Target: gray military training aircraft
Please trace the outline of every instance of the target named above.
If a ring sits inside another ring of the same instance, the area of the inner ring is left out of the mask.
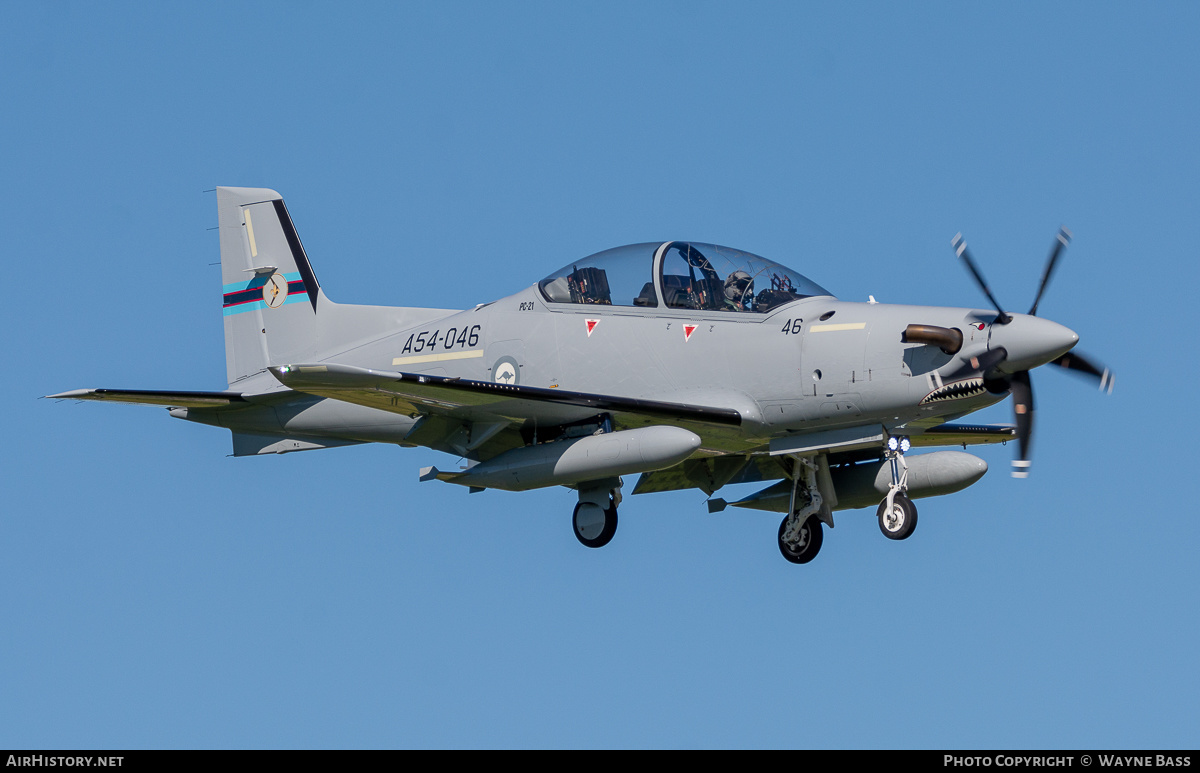
[[[1090,376],[1111,392],[1111,373],[1071,351],[1079,337],[1068,328],[1036,316],[1039,301],[1070,234],[1059,231],[1029,314],[1007,313],[990,292],[960,236],[952,243],[994,308],[990,310],[843,302],[805,276],[763,257],[718,245],[676,241],[628,245],[578,259],[512,296],[461,310],[335,304],[325,297],[280,195],[269,189],[221,187],[217,191],[228,390],[220,391],[73,390],[49,397],[167,406],[171,417],[231,429],[235,457],[279,453],[374,442],[426,447],[462,457],[467,465],[453,472],[424,467],[419,479],[514,491],[561,485],[578,491],[572,526],[583,546],[604,547],[615,534],[624,476],[640,474],[632,494],[696,488],[707,493],[710,513],[732,506],[784,513],[777,544],[787,561],[806,564],[817,555],[834,510],[876,507],[880,530],[891,540],[907,539],[917,524],[916,498],[954,493],[976,482],[988,469],[982,458],[950,449],[906,456],[911,448],[1018,441],[1013,475],[1027,475],[1034,406],[1030,370],[1050,363]],[[948,424],[1012,394],[1016,425]],[[758,492],[732,503],[710,497],[728,483],[769,483]]]

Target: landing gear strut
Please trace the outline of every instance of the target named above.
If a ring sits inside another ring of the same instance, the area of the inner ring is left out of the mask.
[[[823,530],[820,517],[812,517],[818,515],[824,501],[817,484],[818,465],[812,458],[796,456],[794,460],[793,475],[793,487],[789,503],[789,515],[782,520],[779,530],[778,542],[781,553],[785,559],[792,563],[803,564],[810,562],[819,552],[823,539]],[[798,495],[803,485],[809,501],[803,507],[797,508]]]
[[[889,443],[884,456],[890,462],[892,479],[887,497],[879,504],[877,515],[880,529],[884,536],[893,540],[903,540],[912,535],[917,523],[917,508],[907,496],[907,483],[908,469],[903,457],[908,438],[903,438],[893,444],[898,438],[889,438]]]
[[[595,486],[579,489],[579,502],[575,507],[573,515],[573,527],[575,535],[582,544],[590,548],[599,548],[608,544],[615,534],[618,522],[617,508],[621,501],[621,480],[617,479],[614,486]]]

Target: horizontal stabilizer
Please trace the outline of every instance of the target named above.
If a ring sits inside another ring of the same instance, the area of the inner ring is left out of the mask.
[[[154,405],[168,407],[207,408],[246,403],[240,392],[224,391],[162,391],[103,389],[79,389],[47,396],[46,399],[69,399],[99,401],[132,404]]]

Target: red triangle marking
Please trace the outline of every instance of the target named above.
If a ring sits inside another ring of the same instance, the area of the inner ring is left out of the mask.
[[[589,338],[600,320],[598,319],[587,319],[586,322],[587,330],[587,334]]]
[[[690,337],[695,330],[696,330],[698,326],[694,324],[685,324],[683,327],[685,335],[685,341],[690,340]]]

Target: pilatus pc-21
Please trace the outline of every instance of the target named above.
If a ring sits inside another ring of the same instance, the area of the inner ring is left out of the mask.
[[[235,457],[377,442],[430,448],[463,458],[466,466],[449,471],[426,467],[418,475],[470,488],[516,491],[560,485],[578,492],[572,522],[580,543],[598,549],[616,532],[625,476],[640,474],[632,494],[698,488],[710,496],[727,484],[762,482],[765,488],[736,502],[709,498],[710,512],[732,506],[784,513],[777,545],[788,562],[806,563],[816,556],[835,510],[876,506],[880,531],[893,541],[910,537],[918,519],[913,499],[957,492],[981,478],[988,466],[973,454],[950,450],[905,455],[912,448],[1018,441],[1014,475],[1027,474],[1033,421],[1032,369],[1050,363],[1086,374],[1111,389],[1109,372],[1070,352],[1079,338],[1068,328],[1036,316],[1038,302],[1069,235],[1060,231],[1029,314],[1010,314],[993,298],[960,238],[953,244],[996,310],[845,302],[794,270],[753,254],[716,245],[676,241],[630,245],[578,259],[516,294],[462,311],[336,304],[320,287],[281,196],[270,189],[217,188],[228,390],[189,392],[89,389],[66,392],[52,397],[168,406],[171,417],[231,429]],[[1012,394],[1017,418],[1014,426],[950,424]]]

